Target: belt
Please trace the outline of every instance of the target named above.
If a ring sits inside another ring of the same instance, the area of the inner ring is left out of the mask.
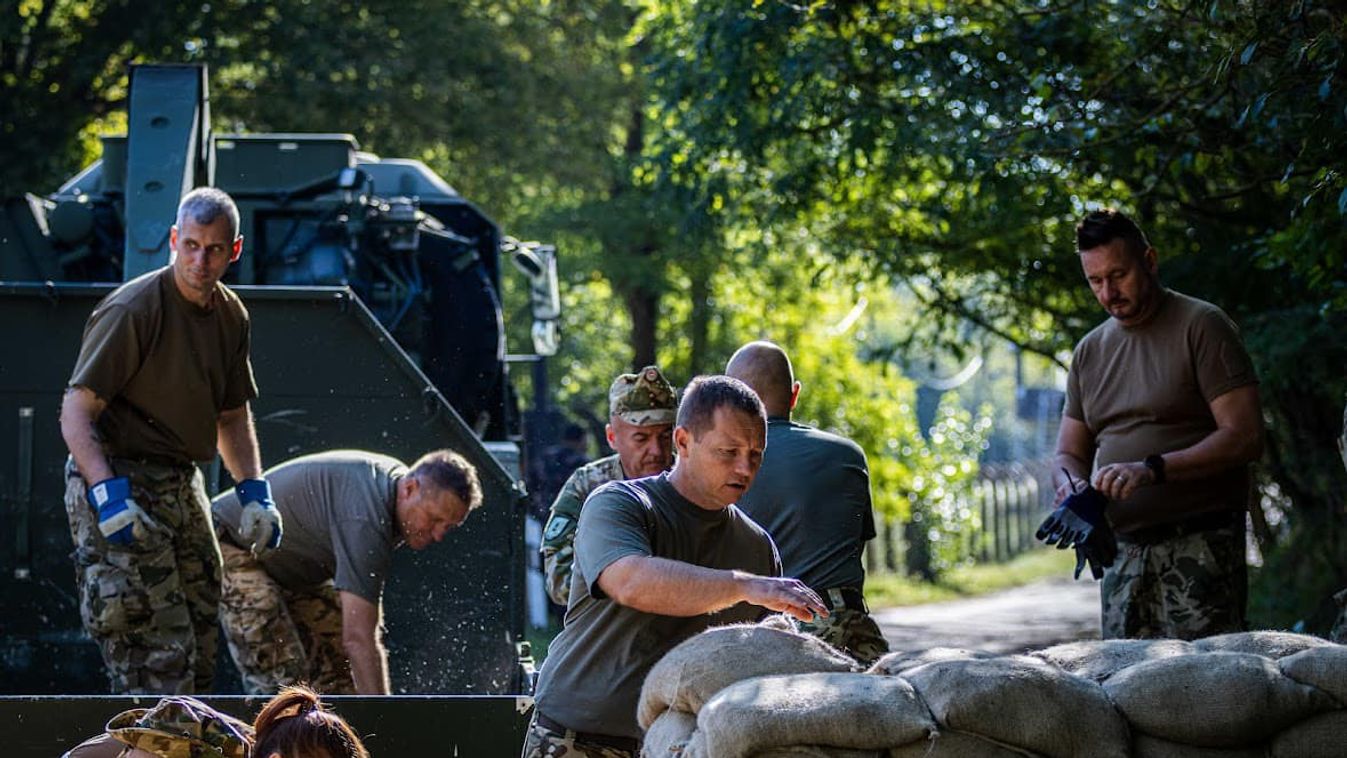
[[[825,606],[830,610],[841,608],[855,610],[865,613],[869,613],[865,602],[863,593],[860,589],[852,587],[836,587],[823,590],[818,592]]]
[[[564,735],[571,735],[576,742],[583,742],[630,752],[634,755],[640,750],[640,741],[635,738],[577,731],[551,719],[540,712],[536,712],[536,723],[546,729]]]
[[[1216,530],[1238,524],[1242,526],[1244,513],[1240,511],[1215,511],[1188,518],[1180,521],[1145,527],[1117,535],[1118,541],[1139,545],[1150,546],[1196,533]]]

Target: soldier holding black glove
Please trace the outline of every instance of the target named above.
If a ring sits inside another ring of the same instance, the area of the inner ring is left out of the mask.
[[[1036,538],[1060,549],[1074,548],[1077,558],[1073,578],[1078,579],[1087,562],[1095,581],[1103,578],[1105,569],[1112,566],[1117,556],[1117,541],[1106,517],[1107,499],[1087,483],[1071,477],[1070,472],[1063,469],[1072,493],[1065,498],[1054,512],[1045,519],[1036,532]]]
[[[219,280],[242,251],[238,211],[229,195],[205,187],[185,195],[170,233],[171,264],[121,285],[100,302],[88,319],[78,358],[61,406],[61,432],[70,452],[65,503],[75,548],[76,577],[84,626],[100,647],[115,693],[184,694],[209,690],[215,661],[222,558],[211,524],[203,478],[194,463],[214,459],[218,449],[245,505],[244,531],[250,549],[259,554],[280,544],[283,526],[263,473],[249,403],[257,394],[249,358],[250,332],[248,313],[237,296]]]

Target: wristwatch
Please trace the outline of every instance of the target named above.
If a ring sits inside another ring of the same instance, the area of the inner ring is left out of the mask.
[[[1165,482],[1165,460],[1161,454],[1151,454],[1146,457],[1143,462],[1146,467],[1154,474],[1154,484],[1161,484]]]

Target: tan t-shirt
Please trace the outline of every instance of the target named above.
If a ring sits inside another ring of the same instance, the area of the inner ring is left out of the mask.
[[[250,331],[248,312],[235,293],[218,283],[212,307],[204,309],[185,299],[174,284],[172,268],[168,266],[128,281],[101,301],[87,321],[79,355],[68,385],[85,387],[109,404],[96,425],[105,451],[111,457],[144,458],[182,463],[212,460],[216,454],[217,420],[221,411],[237,408],[258,395],[249,359]]]
[[[1165,289],[1157,312],[1147,323],[1128,328],[1111,318],[1093,330],[1076,346],[1068,378],[1065,415],[1084,422],[1097,443],[1096,467],[1119,462],[1141,462],[1146,456],[1182,449],[1195,444],[1217,428],[1208,404],[1230,390],[1258,382],[1234,323],[1215,305]],[[1239,466],[1206,478],[1141,487],[1129,498],[1109,506],[1110,521],[1120,533],[1219,510],[1243,510],[1248,502],[1247,466]]]

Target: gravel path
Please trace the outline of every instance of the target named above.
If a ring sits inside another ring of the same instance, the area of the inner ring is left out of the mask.
[[[872,613],[894,650],[910,650],[934,647],[956,647],[1000,653],[1020,652],[1078,639],[1098,638],[1099,629],[1099,584],[1084,578],[1075,582],[1068,577],[1040,581],[1025,586],[974,598],[907,607],[879,609]]]

